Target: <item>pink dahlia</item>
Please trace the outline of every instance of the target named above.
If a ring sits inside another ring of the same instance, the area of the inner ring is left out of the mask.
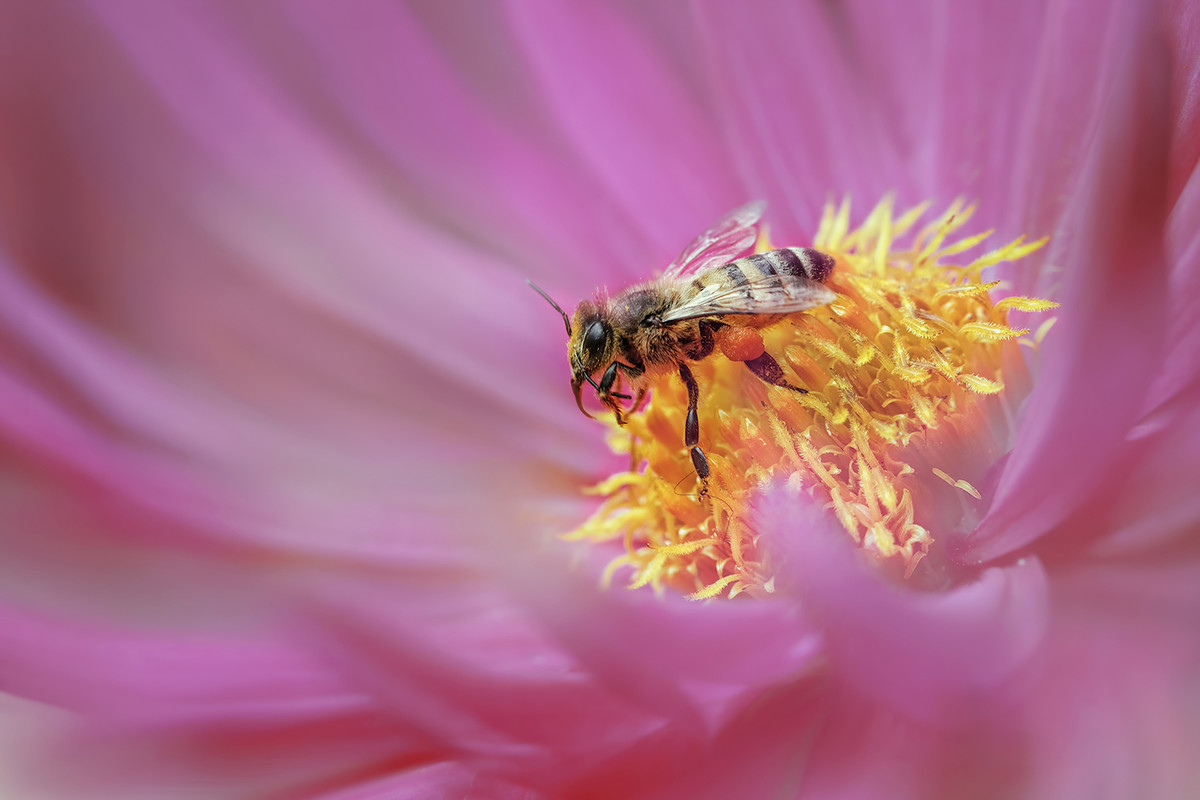
[[[1197,192],[1200,20],[1189,4],[1110,0],[996,5],[713,3],[276,4],[42,3],[9,8],[1,34],[0,431],[5,471],[0,654],[11,780],[26,797],[408,798],[413,797],[1182,798],[1200,793],[1200,503],[1200,197]],[[774,247],[814,247],[835,261],[827,303],[763,329],[765,351],[804,395],[744,370],[745,343],[696,361],[699,439],[712,473],[699,481],[685,440],[691,397],[677,380],[660,379],[624,426],[587,420],[573,408],[561,321],[523,281],[529,277],[563,305],[655,275],[724,214],[766,200],[714,263]]]

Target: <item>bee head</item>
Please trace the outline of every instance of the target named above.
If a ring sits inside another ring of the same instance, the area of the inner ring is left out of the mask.
[[[570,349],[573,367],[589,375],[607,366],[611,360],[611,348],[613,340],[612,329],[598,305],[590,301],[583,301],[576,308],[572,324],[573,334],[570,341]]]
[[[590,301],[583,301],[576,308],[571,326],[572,332],[568,346],[572,372],[572,388],[579,408],[587,416],[591,417],[582,406],[581,393],[582,386],[585,381],[599,390],[591,376],[598,371],[607,368],[612,360],[614,338],[612,328],[604,316],[602,306]]]
[[[607,368],[611,362],[614,339],[611,325],[605,320],[603,301],[595,302],[583,301],[576,308],[573,321],[547,293],[531,281],[527,280],[528,284],[552,306],[562,317],[568,336],[568,349],[572,375],[571,385],[579,409],[586,416],[591,417],[582,405],[581,390],[585,381],[600,391],[599,387],[591,375],[603,368]],[[613,395],[620,398],[625,395]]]

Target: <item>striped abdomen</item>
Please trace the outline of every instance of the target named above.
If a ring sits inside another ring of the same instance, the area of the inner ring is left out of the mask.
[[[739,259],[713,270],[706,277],[708,283],[719,281],[727,285],[734,286],[760,282],[771,277],[783,274],[806,278],[823,283],[832,272],[835,262],[832,257],[820,251],[809,248],[788,247],[753,255]]]
[[[747,286],[748,293],[753,294],[755,287],[778,285],[780,281],[771,279],[779,275],[788,275],[805,278],[821,283],[825,281],[833,271],[835,260],[827,254],[811,248],[787,247],[748,256],[709,270],[698,276],[692,283],[693,289],[700,290],[710,286]]]
[[[708,270],[692,281],[691,288],[695,294],[685,305],[688,314],[666,314],[663,319],[673,316],[677,319],[707,315],[726,317],[725,324],[747,327],[764,327],[772,324],[783,315],[824,305],[836,296],[822,285],[834,270],[835,259],[826,253],[808,248],[789,247],[745,257]]]

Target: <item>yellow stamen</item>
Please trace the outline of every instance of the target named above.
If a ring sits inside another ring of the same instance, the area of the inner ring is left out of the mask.
[[[901,246],[929,204],[894,217],[890,197],[877,205],[861,226],[851,231],[849,201],[826,207],[812,246],[836,257],[837,266],[828,284],[838,295],[830,305],[790,318],[764,331],[766,348],[808,394],[765,384],[742,365],[716,355],[691,365],[700,387],[701,444],[713,470],[703,497],[682,439],[687,395],[677,379],[660,382],[643,412],[631,415],[625,428],[611,424],[610,446],[631,456],[631,468],[610,477],[590,491],[607,498],[589,520],[565,537],[593,542],[623,542],[623,551],[605,569],[604,584],[628,568],[628,588],[672,588],[694,599],[772,593],[774,568],[749,509],[755,494],[771,486],[811,497],[830,511],[860,547],[909,576],[934,544],[931,533],[945,525],[937,512],[936,485],[944,480],[967,505],[983,497],[973,483],[949,475],[976,472],[954,454],[978,444],[990,419],[1006,417],[987,409],[1007,401],[1004,371],[1021,370],[1015,340],[1036,348],[1053,320],[1043,323],[1035,333],[1008,325],[1007,312],[1044,312],[1057,304],[1036,298],[1008,297],[993,303],[989,294],[1002,286],[1000,281],[982,282],[982,269],[1031,254],[1047,242],[1018,239],[960,266],[944,261],[978,246],[991,232],[955,239],[976,209],[959,201]]]
[[[982,496],[977,489],[968,482],[964,480],[956,480],[943,471],[937,468],[933,468],[931,472],[950,485],[965,491],[977,500],[982,499]]]

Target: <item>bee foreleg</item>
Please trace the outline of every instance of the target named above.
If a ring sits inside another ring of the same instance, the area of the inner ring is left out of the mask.
[[[617,392],[611,391],[618,376],[618,367],[624,367],[628,373],[633,371],[630,367],[618,361],[613,361],[603,374],[597,387],[598,397],[605,406],[612,410],[619,425],[625,425],[624,411],[616,399],[630,400],[631,396]],[[632,406],[635,410],[637,403],[641,401],[642,394],[639,394],[638,401]]]
[[[692,373],[685,363],[679,362],[679,373],[688,393],[688,408],[685,424],[685,444],[689,449],[689,453],[694,467],[702,483],[701,495],[707,493],[707,479],[710,473],[708,462],[706,457],[698,444],[699,439],[698,400],[698,386]]]
[[[794,390],[801,393],[807,393],[807,390],[788,383],[785,379],[783,370],[769,353],[764,352],[757,357],[744,362],[749,369],[760,379],[770,384]]]
[[[616,398],[627,398],[627,396],[613,392],[612,389],[618,374],[618,362],[614,361],[608,367],[603,374],[597,387],[598,397],[601,402],[613,412],[618,425],[625,425],[623,410]]]

